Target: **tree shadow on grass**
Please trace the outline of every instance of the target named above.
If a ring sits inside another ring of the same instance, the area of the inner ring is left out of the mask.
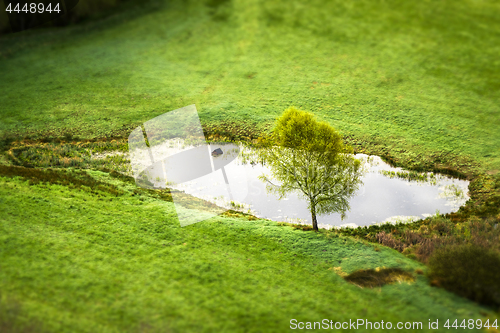
[[[368,288],[380,287],[386,284],[390,284],[398,282],[405,282],[409,283],[415,280],[414,276],[410,273],[399,268],[378,268],[374,269],[359,270],[354,272],[348,275],[344,276],[345,280],[361,287],[370,287]]]

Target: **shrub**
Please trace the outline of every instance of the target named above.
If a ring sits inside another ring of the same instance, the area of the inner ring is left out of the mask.
[[[387,246],[402,252],[407,246],[405,243],[393,237],[392,233],[387,233],[384,231],[377,233],[376,236],[375,236],[378,242],[379,243],[385,246]]]
[[[442,287],[457,294],[486,305],[500,306],[500,256],[489,248],[468,244],[461,244],[442,247],[436,250],[430,258],[428,263],[429,271],[428,275],[432,284]]]

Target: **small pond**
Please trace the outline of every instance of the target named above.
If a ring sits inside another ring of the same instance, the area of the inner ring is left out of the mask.
[[[339,214],[323,215],[318,216],[319,227],[328,228],[336,226],[364,226],[380,223],[408,222],[437,213],[447,213],[454,212],[468,200],[468,181],[461,180],[442,175],[430,173],[413,173],[412,180],[408,180],[409,173],[403,169],[391,167],[379,157],[359,154],[354,156],[363,162],[365,171],[360,188],[350,202],[351,207],[343,221]],[[225,178],[229,183],[228,192],[224,192],[224,186],[214,186],[214,177],[203,177],[175,186],[177,189],[215,203],[220,206],[251,213],[259,217],[280,221],[310,224],[311,220],[306,201],[296,194],[292,194],[280,200],[275,195],[267,193],[265,183],[257,178],[264,173],[269,174],[265,165],[245,163],[240,150],[239,156],[223,167],[224,177],[219,177],[219,182],[223,183]],[[220,147],[227,151],[228,146],[211,144],[210,150]]]

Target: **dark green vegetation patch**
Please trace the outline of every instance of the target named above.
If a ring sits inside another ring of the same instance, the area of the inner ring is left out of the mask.
[[[0,176],[15,177],[20,177],[29,180],[29,185],[47,182],[47,183],[65,185],[71,188],[81,188],[89,190],[93,193],[97,193],[97,191],[106,192],[117,196],[123,194],[124,192],[113,185],[95,179],[83,171],[73,170],[69,171],[65,170],[39,169],[16,166],[10,166],[0,165]]]
[[[414,276],[410,273],[399,268],[384,268],[380,269],[376,269],[358,270],[344,277],[345,280],[359,286],[372,288],[376,287],[380,287],[386,284],[394,283],[399,282],[412,282],[415,280]]]
[[[478,302],[495,306],[500,308],[500,255],[486,246],[481,246],[466,244],[461,244],[442,249],[438,249],[428,262],[429,270],[429,277],[434,285],[441,286],[458,294]]]

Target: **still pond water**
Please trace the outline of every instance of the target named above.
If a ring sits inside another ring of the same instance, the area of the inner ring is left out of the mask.
[[[468,199],[468,181],[461,180],[438,174],[422,173],[419,181],[410,181],[396,176],[396,172],[407,173],[404,169],[392,167],[383,161],[380,157],[358,154],[354,156],[363,162],[365,172],[362,178],[363,183],[350,202],[351,209],[347,212],[347,216],[342,220],[339,214],[322,215],[317,217],[320,227],[329,228],[337,226],[364,226],[377,223],[406,222],[419,219],[437,213],[448,213],[457,211]],[[203,182],[203,177],[190,182],[179,185],[178,188],[190,194],[216,203],[220,206],[251,213],[256,216],[277,221],[311,224],[311,220],[306,201],[297,194],[291,194],[280,200],[275,195],[267,193],[265,183],[258,178],[262,174],[269,174],[269,169],[259,164],[244,163],[241,152],[233,161],[224,167],[225,179],[229,180],[232,201],[225,194],[213,192],[218,188]]]

